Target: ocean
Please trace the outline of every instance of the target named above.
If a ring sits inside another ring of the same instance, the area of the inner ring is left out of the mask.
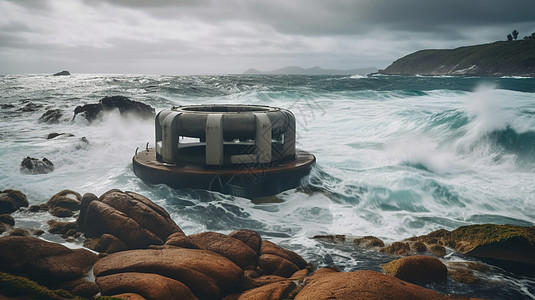
[[[244,228],[258,231],[263,237],[298,253],[318,267],[334,265],[345,271],[368,269],[380,271],[379,265],[393,258],[379,253],[354,247],[351,242],[337,243],[312,239],[314,235],[343,234],[349,237],[375,236],[389,243],[440,229],[452,230],[463,225],[487,223],[534,226],[535,219],[535,78],[430,77],[369,75],[359,76],[249,75],[193,76],[77,74],[69,76],[32,75],[0,75],[0,189],[17,189],[26,194],[31,205],[45,203],[56,193],[64,189],[99,195],[111,189],[129,190],[144,195],[167,210],[186,234],[213,231],[225,233]],[[163,185],[149,185],[136,177],[132,169],[132,158],[136,150],[154,146],[154,121],[121,116],[116,112],[107,113],[103,119],[90,124],[79,116],[73,119],[75,106],[99,102],[102,97],[120,95],[151,105],[157,112],[175,105],[208,104],[250,104],[283,107],[295,113],[297,125],[297,147],[316,155],[317,163],[302,183],[303,188],[281,192],[277,201],[263,202],[200,190],[175,190]],[[516,274],[493,266],[482,284],[468,285],[451,281],[430,287],[442,293],[454,293],[493,299],[535,299],[535,279],[530,275]],[[22,174],[20,170],[21,161],[27,156],[48,159],[56,166],[53,172],[41,175]],[[16,226],[49,229],[46,221],[52,218],[48,213],[15,212]],[[63,115],[59,124],[38,123],[39,117],[49,109],[62,109]],[[81,247],[81,242],[67,242],[47,232],[41,237],[75,247]],[[444,260],[472,260],[449,251]],[[54,132],[67,134],[48,140],[47,135]]]

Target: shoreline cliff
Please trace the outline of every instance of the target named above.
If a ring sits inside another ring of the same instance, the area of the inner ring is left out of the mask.
[[[378,74],[393,75],[456,76],[478,76],[491,77],[514,76],[535,77],[535,40],[522,40],[520,41],[504,41],[478,45],[461,47],[453,49],[431,49],[418,51],[403,57],[395,61],[384,70],[379,70]]]

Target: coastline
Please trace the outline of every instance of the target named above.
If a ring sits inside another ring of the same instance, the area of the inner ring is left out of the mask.
[[[60,276],[53,280],[44,280],[41,274],[50,271],[26,262],[24,257],[11,253],[22,244],[48,248],[62,248],[59,243],[36,246],[47,242],[34,238],[44,234],[42,230],[16,227],[17,220],[4,213],[1,223],[3,232],[0,242],[4,249],[0,255],[1,286],[11,286],[0,293],[4,296],[31,296],[31,290],[42,290],[43,286],[23,290],[12,285],[34,285],[24,279],[11,277],[21,275],[50,289],[69,288],[62,296],[70,294],[91,298],[98,294],[116,296],[115,291],[131,289],[127,295],[139,293],[147,300],[157,294],[163,300],[167,294],[164,290],[158,291],[152,285],[153,295],[131,285],[114,281],[108,277],[111,271],[100,271],[100,269],[116,268],[109,260],[134,265],[139,256],[151,262],[155,259],[144,256],[154,252],[159,258],[153,262],[158,265],[162,255],[185,255],[189,257],[210,252],[221,256],[199,257],[200,261],[230,259],[228,268],[234,269],[236,287],[226,291],[215,289],[212,294],[199,297],[199,290],[186,279],[190,286],[182,292],[206,300],[215,295],[222,299],[235,299],[244,295],[262,295],[276,291],[280,296],[269,299],[306,299],[312,295],[321,299],[325,290],[316,286],[329,285],[333,293],[338,293],[339,299],[351,299],[364,283],[380,281],[384,285],[375,287],[374,292],[386,297],[388,286],[401,284],[403,293],[455,299],[474,295],[444,295],[428,289],[431,286],[449,281],[465,284],[493,284],[477,274],[489,273],[497,266],[515,271],[515,267],[524,266],[519,272],[533,272],[535,264],[535,226],[529,227],[487,224],[463,226],[452,231],[438,230],[423,236],[411,238],[388,244],[373,236],[354,238],[343,235],[327,235],[310,237],[330,243],[351,243],[356,251],[371,251],[391,257],[389,261],[381,265],[383,273],[366,269],[350,272],[340,272],[335,265],[318,267],[308,263],[296,253],[264,240],[257,232],[245,229],[235,231],[228,235],[212,232],[187,235],[171,220],[168,213],[149,199],[135,193],[111,190],[98,197],[90,193],[82,195],[70,190],[61,191],[43,205],[29,207],[23,194],[15,190],[5,190],[0,193],[3,200],[10,198],[16,210],[30,214],[39,211],[48,211],[51,215],[48,232],[60,236],[67,241],[77,238],[84,240],[84,248],[58,251],[80,251],[91,258],[75,259],[72,266],[54,271],[61,273],[74,268],[81,269],[80,278],[96,276],[96,281],[82,279],[70,284],[59,282]],[[200,262],[196,258],[184,266],[189,269],[180,278],[196,277],[195,268]],[[45,252],[26,254],[33,262],[44,258]],[[464,255],[468,260],[446,260],[445,255]],[[142,282],[152,279],[137,275],[130,280]],[[56,219],[76,217],[76,222],[63,222]],[[342,287],[344,282],[356,282],[352,288]],[[16,266],[6,262],[17,256]],[[158,267],[152,265],[150,272],[158,273]],[[217,272],[214,264],[210,272]],[[117,284],[123,288],[109,288]],[[123,295],[118,296],[123,299],[130,299]],[[92,269],[94,274],[87,274]]]

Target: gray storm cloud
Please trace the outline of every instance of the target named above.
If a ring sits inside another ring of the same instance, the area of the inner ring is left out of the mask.
[[[239,73],[251,67],[268,70],[290,65],[345,69],[374,66],[382,69],[399,57],[423,48],[452,48],[460,46],[504,40],[513,29],[518,29],[521,37],[535,32],[534,0],[463,0],[436,1],[410,0],[336,0],[330,1],[308,0],[287,1],[207,0],[153,0],[82,0],[62,1],[58,0],[26,1],[0,0],[0,9],[6,13],[0,24],[0,73],[29,73],[50,72],[66,68],[79,73],[89,72],[191,74],[204,73]]]

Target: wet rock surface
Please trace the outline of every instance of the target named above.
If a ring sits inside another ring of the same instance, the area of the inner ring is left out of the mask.
[[[23,276],[53,289],[68,287],[71,282],[76,281],[80,282],[81,279],[85,278],[98,258],[96,254],[84,249],[70,249],[62,245],[56,243],[48,242],[38,238],[26,236],[9,236],[0,238],[0,271],[15,275]]]
[[[25,157],[21,163],[20,169],[22,173],[32,175],[42,174],[46,174],[51,172],[54,171],[54,166],[52,162],[46,158],[44,158],[40,160],[36,158],[29,157]]]
[[[12,189],[7,189],[0,192],[0,214],[9,214],[17,210],[22,207],[28,207],[29,203],[27,199],[25,194],[20,191]]]
[[[149,105],[139,102],[131,100],[129,98],[122,96],[111,96],[102,98],[97,104],[88,104],[76,107],[74,111],[74,117],[82,113],[87,121],[92,122],[100,118],[104,112],[114,110],[114,109],[118,110],[121,115],[131,114],[144,119],[154,118],[155,114],[155,110]]]

